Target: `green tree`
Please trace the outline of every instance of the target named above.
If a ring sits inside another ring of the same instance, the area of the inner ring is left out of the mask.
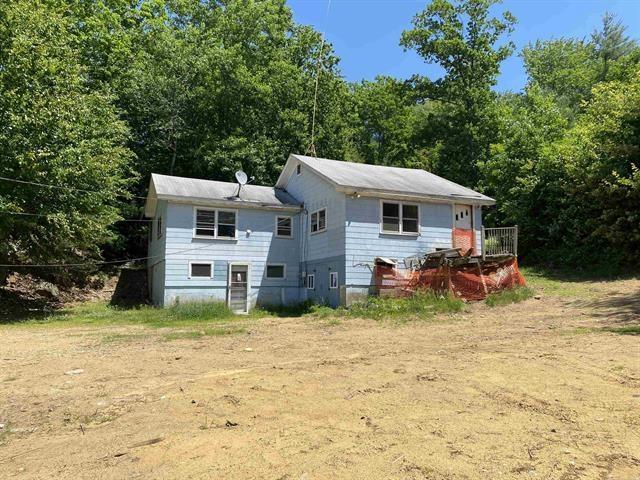
[[[511,41],[498,45],[503,36],[511,33],[516,19],[507,11],[499,18],[491,17],[489,8],[499,2],[495,0],[465,0],[461,1],[433,0],[426,9],[413,18],[413,28],[402,33],[401,43],[404,47],[414,49],[429,63],[437,63],[446,71],[442,78],[434,81],[423,77],[416,77],[415,81],[423,97],[436,100],[445,105],[439,127],[442,134],[435,147],[433,169],[453,180],[468,185],[474,185],[478,182],[477,164],[487,158],[496,122],[494,103],[495,95],[490,88],[495,85],[501,62],[512,54],[514,47]]]
[[[87,84],[87,72],[73,46],[72,32],[74,28],[63,5],[53,2],[22,0],[0,4],[0,159],[0,175],[25,181],[59,185],[69,188],[58,189],[0,181],[0,211],[16,211],[43,216],[28,216],[0,215],[0,259],[2,263],[57,262],[95,258],[100,256],[100,245],[115,239],[110,225],[119,218],[119,203],[126,195],[130,179],[135,177],[127,167],[133,156],[125,146],[128,136],[126,125],[119,119],[108,92],[91,90]]]
[[[418,119],[417,111],[420,107],[416,105],[412,89],[404,82],[388,77],[378,77],[373,81],[366,81],[353,85],[352,90],[357,116],[354,135],[359,158],[366,163],[396,166],[405,166],[411,162],[415,148],[413,136],[417,129],[416,123]]]
[[[602,19],[603,24],[600,30],[595,30],[591,36],[591,43],[594,45],[596,53],[601,62],[600,80],[606,80],[608,77],[610,62],[617,60],[624,56],[629,55],[637,46],[637,42],[629,37],[625,34],[627,27],[612,14],[607,12]]]

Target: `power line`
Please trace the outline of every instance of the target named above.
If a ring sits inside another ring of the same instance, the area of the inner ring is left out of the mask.
[[[107,261],[93,261],[80,263],[38,264],[0,264],[0,267],[9,268],[22,268],[73,267],[91,266],[124,263],[143,260],[147,260],[155,258],[159,258],[182,253],[199,250],[211,247],[210,243],[198,247],[185,249],[159,255],[141,257]],[[268,231],[273,231],[274,221],[272,220],[267,222],[256,224],[251,224],[247,230],[252,230],[264,228],[271,229]],[[243,230],[236,229],[238,233]],[[302,230],[299,235],[303,235]]]
[[[57,214],[58,213],[42,214],[25,212],[7,211],[0,211],[0,214],[11,215],[26,216],[45,217],[49,217]],[[112,223],[121,222],[152,222],[154,219],[120,219],[115,221]],[[81,214],[84,215],[86,214]]]
[[[47,184],[36,182],[26,181],[12,178],[4,177],[0,176],[0,180],[30,185],[42,187],[54,188],[58,189],[69,190],[92,194],[101,193],[97,191],[66,186]],[[147,197],[122,193],[120,194],[116,194],[116,196],[126,196],[134,198],[142,199],[146,199]]]
[[[79,263],[69,263],[47,264],[0,264],[0,267],[11,268],[25,267],[26,268],[35,267],[33,268],[74,267],[105,265],[131,262],[135,261],[146,260],[154,258],[162,257],[198,250],[209,247],[211,246],[209,244],[198,247],[180,250],[173,252],[150,256],[107,261],[95,261]]]
[[[314,91],[314,95],[312,115],[311,142],[307,149],[306,154],[312,154],[315,158],[317,155],[315,144],[315,129],[317,105],[317,99],[319,82],[319,78],[322,66],[322,57],[325,40],[325,33],[321,32],[321,43],[318,55],[316,74]],[[331,0],[327,0],[327,9],[325,15],[325,31],[326,29],[326,22],[328,17],[331,4]]]

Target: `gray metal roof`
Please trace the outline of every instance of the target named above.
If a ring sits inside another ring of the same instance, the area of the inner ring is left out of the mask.
[[[152,174],[151,182],[147,201],[146,212],[148,216],[154,216],[156,199],[165,199],[207,204],[206,203],[245,206],[283,208],[300,208],[301,203],[284,190],[279,188],[247,184],[241,188],[239,197],[237,196],[239,184],[234,183],[164,175],[158,174]]]
[[[338,187],[351,188],[355,191],[359,190],[412,196],[437,198],[449,200],[459,200],[463,199],[484,204],[491,204],[496,203],[493,199],[480,193],[450,181],[424,170],[382,166],[342,161],[292,154],[289,158],[289,164],[292,159],[305,165]],[[285,174],[286,167],[275,186],[284,187],[289,176]]]

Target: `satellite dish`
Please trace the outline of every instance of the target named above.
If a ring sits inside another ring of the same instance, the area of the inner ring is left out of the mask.
[[[245,172],[244,172],[240,170],[235,172],[235,176],[237,181],[240,185],[244,185],[248,182],[248,178]]]

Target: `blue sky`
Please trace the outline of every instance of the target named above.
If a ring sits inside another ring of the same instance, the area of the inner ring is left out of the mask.
[[[372,79],[378,74],[407,78],[415,73],[425,74],[431,77],[439,76],[441,72],[438,67],[425,64],[419,56],[411,50],[406,52],[398,45],[402,31],[409,28],[413,16],[424,8],[429,0],[332,0],[327,15],[327,0],[287,0],[298,23],[308,24],[325,33],[341,60],[341,71],[348,81]],[[525,85],[526,77],[522,62],[517,53],[527,44],[536,40],[566,37],[586,37],[599,25],[605,10],[617,14],[627,27],[627,34],[640,40],[640,0],[506,0],[493,9],[496,14],[508,9],[517,17],[518,23],[511,37],[516,46],[516,53],[503,63],[497,89],[518,91]]]

